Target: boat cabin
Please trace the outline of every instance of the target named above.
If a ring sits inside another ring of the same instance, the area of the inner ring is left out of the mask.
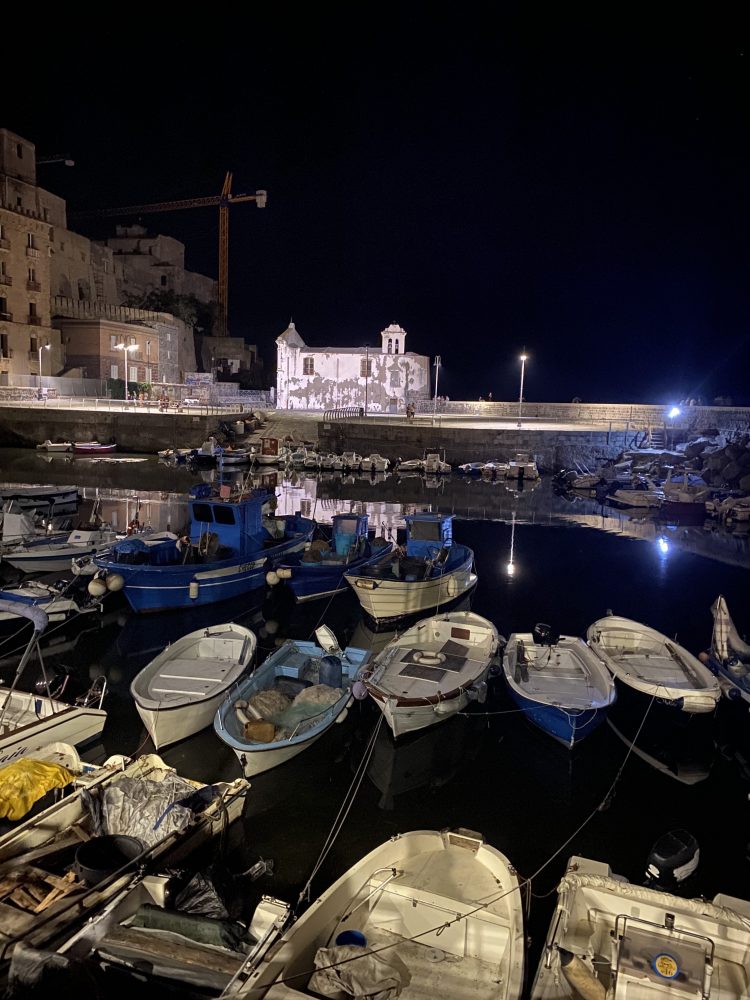
[[[428,559],[434,558],[437,552],[443,548],[448,549],[452,544],[452,527],[453,515],[431,512],[420,512],[406,517],[407,542],[406,547],[407,556]]]
[[[368,525],[369,519],[368,514],[337,514],[332,517],[332,531],[331,548],[338,555],[347,556],[356,551],[362,551],[368,535]]]
[[[280,445],[279,439],[274,437],[261,437],[261,448],[260,455],[268,457],[278,457],[280,452],[279,443]]]

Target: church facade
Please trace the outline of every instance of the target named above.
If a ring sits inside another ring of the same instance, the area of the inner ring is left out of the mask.
[[[329,347],[317,348],[307,346],[291,321],[289,326],[277,339],[277,408],[282,409],[299,409],[322,410],[350,407],[362,408],[369,414],[393,412],[403,413],[407,404],[430,398],[430,357],[410,353],[405,350],[406,332],[399,324],[391,324],[380,333],[380,345],[349,348]]]

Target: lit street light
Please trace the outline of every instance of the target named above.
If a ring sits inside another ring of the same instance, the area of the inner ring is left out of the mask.
[[[124,374],[124,387],[125,399],[127,400],[128,397],[127,392],[128,379],[127,378],[127,358],[128,352],[137,350],[137,344],[132,344],[128,345],[121,343],[113,346],[115,350],[122,350],[124,360],[123,364]]]
[[[518,412],[518,427],[520,428],[522,424],[522,414],[523,392],[525,365],[527,358],[527,354],[523,353],[520,357],[521,367],[519,401]]]
[[[435,355],[434,366],[436,371],[435,378],[435,388],[433,412],[433,425],[434,425],[436,413],[438,384],[439,371],[441,363],[441,355]]]
[[[39,391],[38,396],[42,399],[42,351],[45,350],[50,351],[50,343],[38,346],[38,364],[39,386]]]

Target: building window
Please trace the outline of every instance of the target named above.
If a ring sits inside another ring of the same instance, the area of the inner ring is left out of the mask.
[[[167,283],[167,276],[165,275],[161,275],[160,282],[161,280],[161,285],[162,287],[166,287]]]
[[[27,233],[27,248],[35,248],[36,246],[34,233]]]
[[[397,388],[401,386],[401,381],[400,374],[398,370],[393,370],[390,375],[390,386],[393,388]]]
[[[136,338],[134,337],[129,337],[128,340],[128,344],[131,345],[136,345]]]
[[[136,382],[138,379],[138,370],[136,366],[131,366],[129,369],[129,382]]]
[[[30,351],[33,352],[38,351],[40,346],[39,343],[38,338],[33,335],[30,339]]]
[[[29,283],[36,283],[36,273],[35,268],[31,267],[28,270],[28,279]]]
[[[117,335],[110,335],[110,349],[115,349],[119,345],[120,341]]]
[[[395,341],[395,354],[399,354],[399,341],[397,338]]]
[[[115,379],[119,378],[118,368],[118,364],[110,364],[110,378]]]
[[[0,357],[7,358],[9,357],[9,339],[7,334],[0,334]]]
[[[0,296],[0,318],[4,318],[8,314],[7,301],[6,297]]]
[[[6,266],[6,262],[4,261],[0,261],[0,276],[6,276],[7,274]]]
[[[372,376],[372,363],[371,359],[361,359],[360,366],[360,377],[368,378]]]
[[[310,375],[310,376],[315,374],[314,359],[313,357],[304,357],[303,360],[303,375]]]
[[[389,338],[388,341],[387,348],[387,352],[389,355],[392,354],[393,344],[392,338]]]
[[[22,207],[23,205],[23,201],[21,196],[17,194],[16,199],[16,206],[18,207]]]
[[[29,306],[29,317],[37,317],[37,308],[36,303],[30,301]]]
[[[145,382],[149,383],[153,383],[152,372],[152,368],[146,365],[145,372]]]
[[[16,144],[16,153],[18,158],[21,159],[23,158],[23,147],[21,143]]]

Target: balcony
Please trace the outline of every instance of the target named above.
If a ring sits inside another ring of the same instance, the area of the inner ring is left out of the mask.
[[[27,291],[42,292],[42,286],[40,282],[36,281],[28,280],[26,284]]]
[[[4,274],[0,274],[0,285],[4,285],[11,286],[13,282],[13,280],[11,276]]]
[[[10,312],[6,312],[0,311],[0,321],[13,322],[13,314]]]
[[[0,238],[0,250],[6,250],[6,251],[10,250],[10,241],[5,238]]]
[[[40,250],[34,247],[26,246],[26,253],[27,257],[34,258],[40,258],[41,254]]]
[[[27,321],[29,325],[43,325],[42,321],[42,317],[38,314],[34,314],[30,313],[27,317]]]

